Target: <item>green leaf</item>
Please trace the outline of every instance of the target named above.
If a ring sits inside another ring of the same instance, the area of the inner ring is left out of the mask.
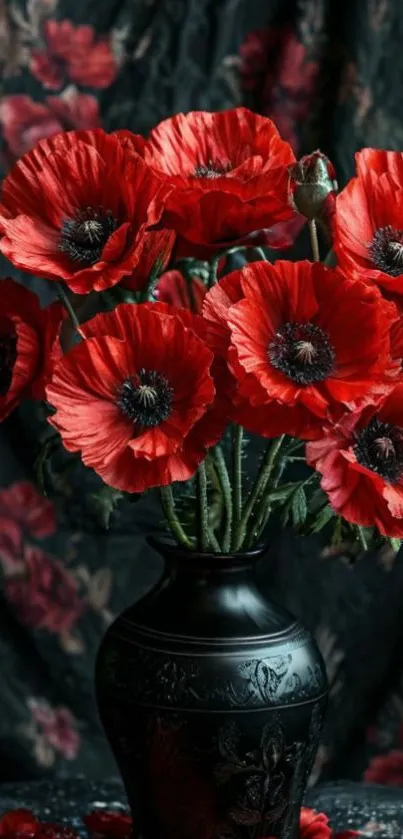
[[[327,497],[321,488],[317,487],[310,496],[308,504],[309,510],[311,514],[315,514],[320,512],[324,506],[327,506]]]
[[[299,526],[305,523],[308,510],[307,501],[305,491],[301,485],[295,492],[292,497],[291,507],[293,522],[295,526]]]
[[[271,492],[267,494],[267,498],[268,502],[280,502],[287,501],[295,492],[300,486],[300,482],[294,482],[296,481],[284,484],[279,487]]]
[[[317,533],[325,527],[335,515],[332,509],[328,505],[322,509],[311,528],[311,533]]]
[[[91,499],[94,512],[100,525],[105,529],[109,529],[111,516],[114,511],[125,494],[121,491],[120,491],[106,485],[97,492],[91,494]]]
[[[60,438],[58,434],[51,434],[41,447],[34,463],[34,469],[38,485],[42,493],[46,495],[46,478],[48,466],[48,463],[54,451],[58,449],[60,445]]]
[[[402,544],[402,540],[398,538],[389,537],[389,542],[391,546],[396,553],[399,551]]]

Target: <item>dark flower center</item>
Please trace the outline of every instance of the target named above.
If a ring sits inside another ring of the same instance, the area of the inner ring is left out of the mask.
[[[213,179],[221,177],[227,174],[232,168],[231,164],[228,162],[224,164],[219,161],[215,160],[216,161],[209,160],[206,165],[201,165],[196,167],[194,171],[194,177],[200,178]]]
[[[403,477],[403,428],[387,423],[382,422],[376,417],[370,421],[367,427],[362,429],[357,435],[354,450],[358,463],[376,473],[390,483],[397,483]]]
[[[276,333],[268,348],[268,356],[271,364],[294,382],[300,385],[307,385],[324,380],[333,372],[335,364],[335,351],[331,344],[327,333],[318,326],[311,323],[285,323]]]
[[[59,245],[59,249],[73,261],[84,267],[93,265],[100,260],[103,249],[111,234],[116,230],[118,223],[110,211],[97,210],[88,206],[74,218],[65,220],[62,226]]]
[[[117,404],[123,414],[135,423],[146,428],[156,427],[170,415],[173,391],[166,377],[157,371],[141,369],[135,377],[127,378],[120,387],[117,399]]]
[[[12,379],[14,366],[17,356],[17,340],[16,335],[0,334],[0,396],[5,396],[7,393],[10,387]]]
[[[376,268],[391,276],[397,276],[403,273],[403,230],[397,230],[389,225],[377,230],[372,243],[369,248],[372,261]]]

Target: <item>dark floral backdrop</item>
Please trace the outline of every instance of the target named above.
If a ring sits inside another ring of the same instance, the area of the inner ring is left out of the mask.
[[[184,109],[225,109],[241,103],[273,118],[298,155],[319,146],[334,160],[341,184],[352,174],[354,151],[364,145],[403,149],[403,57],[401,51],[403,18],[398,0],[237,0],[57,0],[0,0],[0,167],[4,174],[15,159],[42,138],[64,129],[102,126],[109,130],[124,127],[145,133],[163,118]],[[158,521],[158,514],[141,501],[108,535],[90,521],[79,477],[70,476],[50,502],[35,487],[34,461],[41,422],[29,406],[2,427],[0,439],[0,571],[1,575],[0,644],[3,677],[0,695],[0,780],[53,772],[106,776],[115,770],[96,715],[91,672],[100,637],[115,614],[146,589],[158,573],[159,561],[146,546],[145,535]],[[342,776],[403,785],[403,671],[401,651],[403,640],[403,558],[388,553],[369,557],[352,567],[343,556],[319,555],[315,545],[285,542],[263,570],[263,583],[313,630],[326,661],[331,685],[330,710],[312,781]],[[3,262],[2,273],[22,277]],[[28,280],[38,289],[36,278]]]

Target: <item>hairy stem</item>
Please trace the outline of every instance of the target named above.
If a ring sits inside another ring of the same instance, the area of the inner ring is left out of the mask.
[[[57,283],[57,291],[59,298],[61,302],[68,314],[72,324],[80,336],[84,337],[80,325],[77,315],[71,303],[67,293],[64,288],[62,283]]]
[[[310,240],[311,244],[313,259],[314,262],[320,262],[320,255],[318,238],[317,227],[315,219],[313,219],[308,222]]]
[[[211,549],[216,552],[221,552],[220,546],[213,532],[209,526],[208,507],[207,482],[207,477],[205,464],[203,461],[198,468],[196,476],[196,488],[198,512],[198,549],[202,552],[207,552]]]
[[[223,254],[222,253],[218,253],[211,259],[209,267],[208,288],[210,288],[217,283],[217,274],[219,262]]]
[[[253,514],[262,494],[265,490],[271,476],[277,455],[286,435],[282,435],[281,437],[274,440],[268,445],[261,465],[253,487],[245,505],[242,517],[236,533],[235,546],[235,550],[240,550],[244,543],[247,534],[250,517]]]
[[[234,528],[238,528],[242,515],[242,458],[243,436],[243,427],[236,425],[233,430],[232,453],[232,458],[233,502],[233,514]]]
[[[175,501],[171,485],[164,487],[160,487],[160,499],[165,519],[170,530],[178,542],[190,550],[194,547],[192,541],[186,534],[180,522],[176,512]]]
[[[229,553],[231,546],[232,527],[233,517],[233,506],[231,485],[225,459],[221,447],[217,445],[214,450],[214,460],[219,480],[225,507],[225,528],[222,546],[223,553]]]

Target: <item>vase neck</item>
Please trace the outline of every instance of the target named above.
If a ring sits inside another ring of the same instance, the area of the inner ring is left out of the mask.
[[[166,543],[150,540],[153,547],[157,549],[165,560],[165,572],[159,585],[136,608],[137,617],[144,610],[144,620],[158,632],[180,634],[186,625],[188,634],[214,637],[243,636],[253,636],[270,632],[282,632],[290,623],[290,618],[284,610],[272,603],[259,588],[255,573],[256,565],[266,551],[262,550],[232,556],[208,554],[188,551]]]

